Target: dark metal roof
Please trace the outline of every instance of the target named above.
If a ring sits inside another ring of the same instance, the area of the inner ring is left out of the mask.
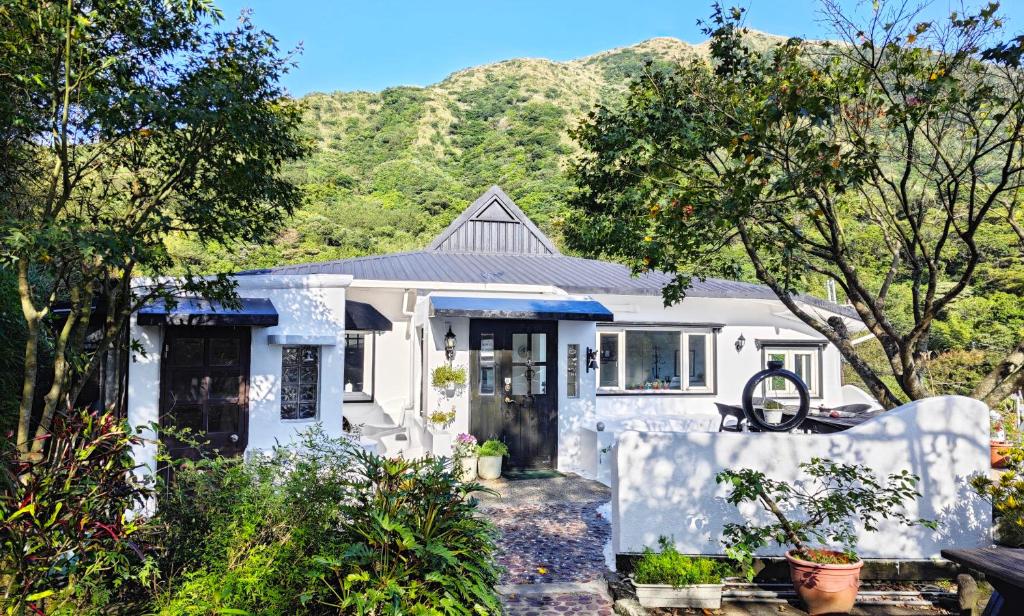
[[[441,233],[426,250],[325,262],[283,266],[267,270],[253,270],[241,274],[348,274],[358,280],[545,285],[555,286],[570,293],[658,296],[673,277],[668,274],[656,272],[633,276],[628,268],[620,264],[562,255],[552,243],[499,187],[492,186]],[[779,300],[767,286],[710,278],[702,281],[695,278],[687,292],[688,297]],[[799,295],[800,302],[856,319],[860,319],[851,307],[838,305],[812,296]]]
[[[390,331],[394,328],[392,322],[370,304],[346,299],[345,304],[345,331]]]
[[[607,322],[615,320],[613,313],[600,303],[594,300],[566,299],[510,298],[448,296],[431,296],[430,301],[430,316],[463,316],[493,319],[543,319],[593,321]]]
[[[357,280],[548,285],[576,294],[610,294],[658,296],[673,277],[657,271],[633,277],[628,267],[616,263],[559,255],[550,256],[501,254],[475,254],[419,251],[324,262],[283,266],[267,270],[258,270],[247,273],[304,274],[349,274]],[[778,300],[767,286],[735,281],[709,278],[705,280],[694,279],[686,297],[753,299]],[[853,318],[859,318],[851,307],[838,305],[809,295],[799,295],[800,302]]]
[[[239,308],[229,308],[221,302],[198,298],[176,298],[173,307],[162,299],[157,299],[138,310],[137,321],[139,326],[164,325],[247,326],[276,326],[278,322],[278,313],[269,298],[239,298]]]

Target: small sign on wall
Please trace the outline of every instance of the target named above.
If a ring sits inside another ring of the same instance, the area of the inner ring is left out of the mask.
[[[578,344],[568,344],[567,349],[566,376],[567,388],[567,398],[579,398],[579,350],[580,348]]]

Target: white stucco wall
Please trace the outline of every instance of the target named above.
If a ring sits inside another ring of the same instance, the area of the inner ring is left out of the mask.
[[[272,327],[253,327],[251,333],[248,436],[247,451],[266,449],[291,442],[298,433],[319,422],[328,435],[340,436],[342,432],[345,288],[351,281],[351,277],[333,275],[283,276],[239,276],[237,292],[242,297],[265,297],[271,300],[279,315],[279,325]],[[268,337],[273,334],[295,336],[328,336],[337,342],[333,345],[321,346],[318,418],[309,420],[281,420],[280,412],[281,346],[268,344]],[[127,417],[132,426],[146,426],[159,423],[160,385],[160,358],[163,339],[163,326],[138,326],[133,315],[130,336],[139,342],[145,353],[133,353],[129,363]],[[135,459],[149,469],[155,468],[156,445],[151,442],[137,449]],[[151,440],[157,435],[146,431]]]
[[[715,483],[715,475],[723,469],[755,468],[778,480],[794,481],[799,475],[798,464],[817,456],[841,462],[867,465],[879,476],[907,470],[921,477],[922,498],[906,507],[910,516],[937,520],[941,526],[937,532],[923,527],[908,528],[883,519],[877,533],[861,533],[858,553],[865,558],[914,559],[938,557],[940,549],[984,546],[990,542],[991,506],[972,495],[966,479],[975,473],[989,473],[989,410],[981,402],[963,397],[936,397],[908,404],[852,429],[833,434],[623,432],[613,447],[612,488],[613,549],[618,553],[639,552],[646,546],[655,546],[659,535],[671,536],[681,552],[693,554],[722,554],[720,539],[723,523],[766,516],[754,505],[740,511],[723,500],[729,489]],[[785,549],[773,545],[765,555],[781,555]]]

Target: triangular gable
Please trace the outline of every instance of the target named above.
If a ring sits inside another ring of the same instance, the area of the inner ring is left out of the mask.
[[[539,230],[536,226],[503,190],[497,186],[492,186],[466,209],[447,229],[434,239],[426,250],[433,251],[470,253],[555,255],[560,254],[548,237]]]

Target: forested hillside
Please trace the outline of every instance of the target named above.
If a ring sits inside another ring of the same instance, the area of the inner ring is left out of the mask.
[[[539,226],[559,243],[561,218],[571,186],[567,176],[567,162],[576,149],[567,132],[598,102],[611,102],[622,96],[631,77],[639,75],[648,61],[662,65],[707,52],[705,45],[692,46],[675,39],[661,38],[565,63],[536,59],[520,59],[462,70],[431,87],[393,87],[378,93],[340,92],[305,96],[307,136],[316,144],[312,157],[289,171],[304,190],[305,203],[271,246],[211,251],[186,242],[174,247],[185,262],[206,271],[334,259],[422,247],[490,184],[500,184]],[[756,34],[752,40],[765,45],[772,37]]]

